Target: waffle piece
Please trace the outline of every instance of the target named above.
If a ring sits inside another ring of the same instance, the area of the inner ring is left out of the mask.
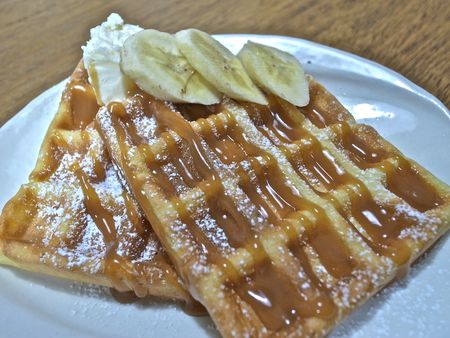
[[[447,230],[450,224],[450,189],[416,163],[406,158],[369,126],[358,124],[339,102],[319,84],[309,78],[311,102],[306,108],[297,108],[277,97],[269,96],[270,106],[234,102],[225,98],[221,104],[213,106],[183,105],[159,101],[143,93],[138,93],[122,104],[113,104],[100,110],[96,118],[109,152],[123,174],[179,273],[194,297],[206,307],[221,333],[227,337],[264,337],[323,336],[337,323],[395,277],[404,273],[412,262]]]
[[[151,295],[189,300],[189,295],[182,287],[162,248],[132,195],[122,186],[121,181],[92,122],[98,109],[94,92],[87,82],[87,75],[81,63],[74,72],[63,94],[57,115],[50,126],[41,149],[37,164],[28,181],[5,206],[0,221],[0,262],[28,270],[41,272],[69,279],[109,286],[121,291],[133,291],[140,297]]]

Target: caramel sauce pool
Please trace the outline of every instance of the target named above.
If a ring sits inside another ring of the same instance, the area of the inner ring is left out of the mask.
[[[70,93],[71,97],[70,102],[71,109],[74,129],[78,129],[82,130],[90,123],[94,120],[96,113],[98,112],[99,106],[97,102],[95,94],[91,86],[77,84],[70,88]]]

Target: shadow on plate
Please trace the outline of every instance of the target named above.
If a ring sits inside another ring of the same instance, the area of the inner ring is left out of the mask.
[[[33,285],[48,289],[58,293],[62,293],[73,296],[80,297],[80,304],[83,300],[96,299],[111,306],[117,305],[117,307],[133,307],[138,311],[149,309],[164,310],[174,309],[181,312],[183,304],[178,301],[168,300],[150,296],[145,298],[138,298],[129,294],[121,294],[107,287],[62,279],[55,277],[26,271],[7,266],[1,266],[1,269],[9,270],[18,278]],[[221,337],[209,316],[204,316],[191,316],[201,331],[209,337]],[[15,302],[22,302],[15,295],[11,295]],[[31,305],[24,302],[25,309]],[[69,322],[66,323],[71,326]]]

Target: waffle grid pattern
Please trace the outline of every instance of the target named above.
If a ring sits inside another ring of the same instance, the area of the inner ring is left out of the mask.
[[[113,287],[121,291],[133,291],[140,297],[151,295],[189,300],[189,296],[179,283],[178,278],[162,248],[131,194],[124,187],[98,133],[91,123],[98,110],[95,95],[87,80],[87,74],[80,62],[68,83],[61,99],[59,110],[49,128],[30,179],[6,205],[0,218],[0,262],[29,270],[43,272],[65,278]]]
[[[301,111],[277,98],[270,98],[271,108],[236,103],[226,99],[219,105],[203,112],[201,107],[193,114],[183,106],[159,102],[144,95],[136,95],[124,106],[115,104],[98,112],[97,121],[113,158],[118,165],[191,293],[204,304],[224,336],[322,336],[353,309],[390,281],[448,228],[450,203],[448,187],[438,181],[416,164],[406,161],[399,152],[368,127],[356,124],[352,117],[322,86],[311,80],[312,103]],[[406,192],[395,177],[399,172],[416,186],[416,190]],[[433,198],[428,202],[421,201],[423,195]],[[368,151],[376,143],[378,151]]]

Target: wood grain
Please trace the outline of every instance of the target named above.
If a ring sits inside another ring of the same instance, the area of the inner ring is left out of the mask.
[[[382,64],[397,71],[435,95],[448,107],[450,90],[450,41],[450,6],[447,0],[373,1],[351,1],[347,0],[323,1],[311,0],[247,1],[204,0],[174,1],[160,0],[146,1],[92,0],[88,1],[66,0],[31,0],[27,1],[1,0],[0,5],[0,75],[2,83],[0,94],[2,106],[0,113],[0,126],[23,107],[29,101],[47,88],[68,76],[82,55],[80,47],[89,38],[89,29],[104,21],[108,14],[114,11],[119,13],[129,22],[170,32],[175,32],[186,27],[196,27],[211,33],[251,33],[288,35],[307,39],[354,53]]]

